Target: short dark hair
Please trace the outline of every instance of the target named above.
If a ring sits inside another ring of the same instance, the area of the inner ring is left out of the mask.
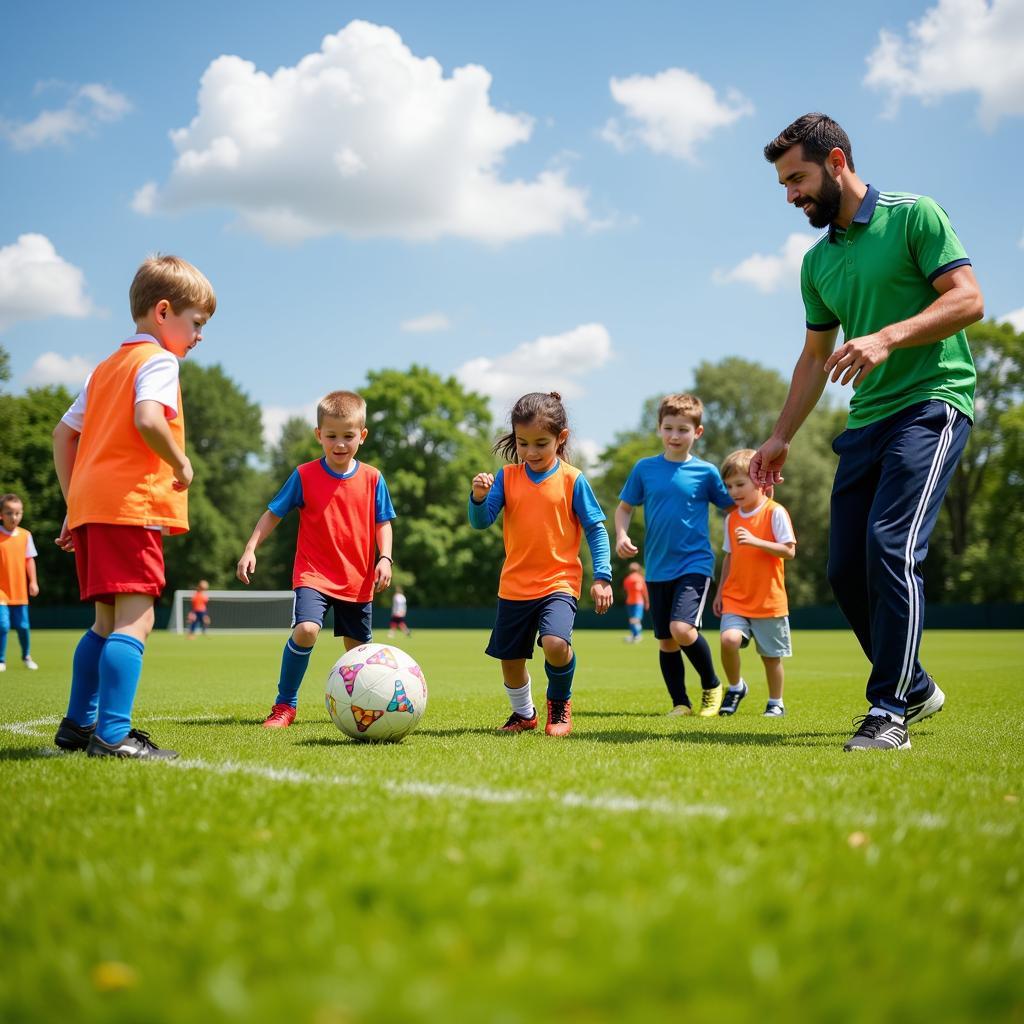
[[[855,170],[851,144],[848,135],[838,123],[825,114],[816,112],[803,115],[794,121],[775,138],[764,147],[764,156],[769,163],[774,163],[794,145],[801,144],[805,160],[816,162],[823,165],[829,153],[836,148],[842,149],[850,170]]]

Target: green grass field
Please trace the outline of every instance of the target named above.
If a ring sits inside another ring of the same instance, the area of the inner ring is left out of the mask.
[[[788,670],[786,719],[763,719],[764,683],[759,661],[748,653],[743,664],[753,692],[734,719],[668,719],[654,641],[629,647],[613,632],[578,633],[574,733],[568,740],[494,734],[508,712],[495,664],[483,655],[483,632],[419,632],[401,645],[422,663],[430,686],[430,705],[418,731],[400,745],[363,745],[344,739],[325,716],[322,683],[340,648],[325,637],[314,653],[292,729],[271,733],[256,726],[272,702],[283,634],[197,639],[155,634],[149,644],[135,723],[183,754],[173,765],[114,762],[52,753],[52,734],[66,703],[66,681],[76,634],[36,631],[32,644],[40,672],[23,671],[12,636],[11,667],[0,679],[0,766],[3,801],[0,1020],[101,1022],[599,1022],[778,1020],[851,1021],[1023,1021],[1024,633],[933,632],[926,637],[924,660],[947,693],[946,711],[912,729],[912,751],[847,755],[841,748],[863,706],[864,660],[849,634],[798,633]]]

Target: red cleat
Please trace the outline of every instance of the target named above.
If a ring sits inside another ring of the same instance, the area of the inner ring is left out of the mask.
[[[568,736],[572,730],[571,707],[571,700],[547,700],[548,718],[545,731],[548,736]]]
[[[295,718],[297,709],[287,704],[275,704],[272,708],[271,712],[262,724],[263,728],[272,729],[286,728],[291,725]]]
[[[499,731],[514,733],[536,729],[538,724],[536,711],[535,708],[532,717],[525,717],[513,712],[504,725],[500,727]]]

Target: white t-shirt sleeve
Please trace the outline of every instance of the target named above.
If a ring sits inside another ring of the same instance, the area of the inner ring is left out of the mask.
[[[773,535],[777,543],[796,543],[796,537],[788,513],[783,507],[777,506],[772,511],[772,517],[771,522]]]
[[[145,361],[139,369],[135,379],[135,403],[148,400],[156,401],[164,405],[168,412],[167,419],[174,419],[178,414],[178,392],[179,366],[177,358],[168,351],[160,351]]]
[[[26,551],[26,559],[39,557],[34,544],[34,541],[30,533],[29,534]]]
[[[80,392],[70,407],[62,417],[61,421],[78,433],[81,433],[84,421],[87,389],[91,376],[91,372]]]
[[[731,553],[730,524],[732,517],[732,513],[730,513],[725,516],[724,524],[722,550],[727,554]]]

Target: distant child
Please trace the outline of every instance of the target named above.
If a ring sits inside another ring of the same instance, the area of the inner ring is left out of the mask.
[[[355,458],[367,436],[365,400],[352,391],[333,391],[318,403],[315,435],[323,450],[323,457],[297,467],[257,523],[235,571],[239,581],[248,584],[256,566],[255,551],[290,511],[298,508],[299,526],[293,572],[293,631],[284,648],[276,700],[262,727],[285,728],[294,722],[299,688],[328,609],[334,609],[334,635],[342,637],[347,651],[372,639],[372,596],[390,585],[392,574],[392,520],[396,515],[381,471]]]
[[[750,463],[756,452],[749,448],[730,454],[722,465],[722,477],[736,507],[727,517],[723,547],[725,554],[720,583],[714,602],[714,613],[721,616],[721,659],[730,684],[723,701],[720,716],[734,715],[749,690],[741,675],[740,649],[748,645],[752,635],[764,665],[770,698],[763,716],[777,717],[785,714],[783,699],[784,673],[782,659],[792,654],[783,563],[796,555],[796,539],[788,513],[782,506],[762,493],[749,476]]]
[[[177,752],[157,747],[146,733],[130,727],[133,703],[142,668],[144,645],[154,623],[154,602],[165,586],[162,535],[187,532],[187,492],[194,474],[185,452],[185,428],[177,365],[202,339],[202,329],[217,307],[213,288],[202,272],[180,258],[165,255],[148,258],[140,267],[130,288],[130,305],[137,332],[97,367],[54,431],[54,463],[69,512],[56,543],[65,551],[74,551],[82,601],[95,601],[95,622],[78,643],[73,659],[70,701],[54,740],[64,750],[87,750],[89,755],[128,758],[174,758]]]
[[[9,493],[0,497],[0,617],[0,672],[6,671],[6,652],[9,632],[13,625],[18,635],[23,663],[26,669],[35,670],[39,667],[30,655],[29,598],[39,595],[35,561],[37,552],[30,532],[20,527],[23,514],[23,503],[18,495]]]
[[[392,603],[388,635],[392,638],[397,630],[407,636],[411,636],[411,630],[407,623],[407,600],[403,589],[400,585],[395,587]]]
[[[649,595],[641,565],[637,562],[630,562],[629,567],[629,572],[623,580],[630,632],[624,639],[628,643],[639,643],[642,639],[642,630],[643,614],[649,607]]]
[[[578,547],[585,532],[593,560],[595,581],[589,589],[599,615],[612,605],[610,553],[603,512],[584,474],[564,460],[570,429],[559,393],[528,393],[516,402],[511,413],[511,431],[498,440],[493,450],[511,463],[493,475],[484,471],[473,478],[468,521],[479,530],[492,524],[504,508],[504,541],[506,556],[500,579],[496,620],[485,654],[500,660],[505,688],[512,712],[500,731],[515,733],[536,729],[538,723],[526,661],[532,658],[534,642],[544,651],[547,686],[547,736],[567,736],[571,731],[571,697],[576,658],[570,643],[583,579]]]
[[[205,636],[210,622],[208,609],[209,599],[209,582],[204,579],[200,579],[191,598],[191,609],[188,617],[189,627],[189,638],[194,637],[199,631]]]
[[[699,630],[714,568],[714,558],[708,530],[709,504],[728,509],[733,504],[715,467],[691,454],[692,445],[703,435],[703,406],[698,397],[675,393],[664,398],[658,408],[658,430],[664,449],[663,454],[638,460],[620,493],[620,503],[615,512],[616,550],[620,557],[634,556],[639,552],[627,534],[634,508],[644,506],[646,534],[644,558],[655,636],[658,640],[660,668],[673,705],[669,715],[689,715],[693,713],[685,685],[685,671],[681,648],[701,678],[702,699],[699,716],[717,716],[722,700],[722,687],[715,673],[711,649]]]

